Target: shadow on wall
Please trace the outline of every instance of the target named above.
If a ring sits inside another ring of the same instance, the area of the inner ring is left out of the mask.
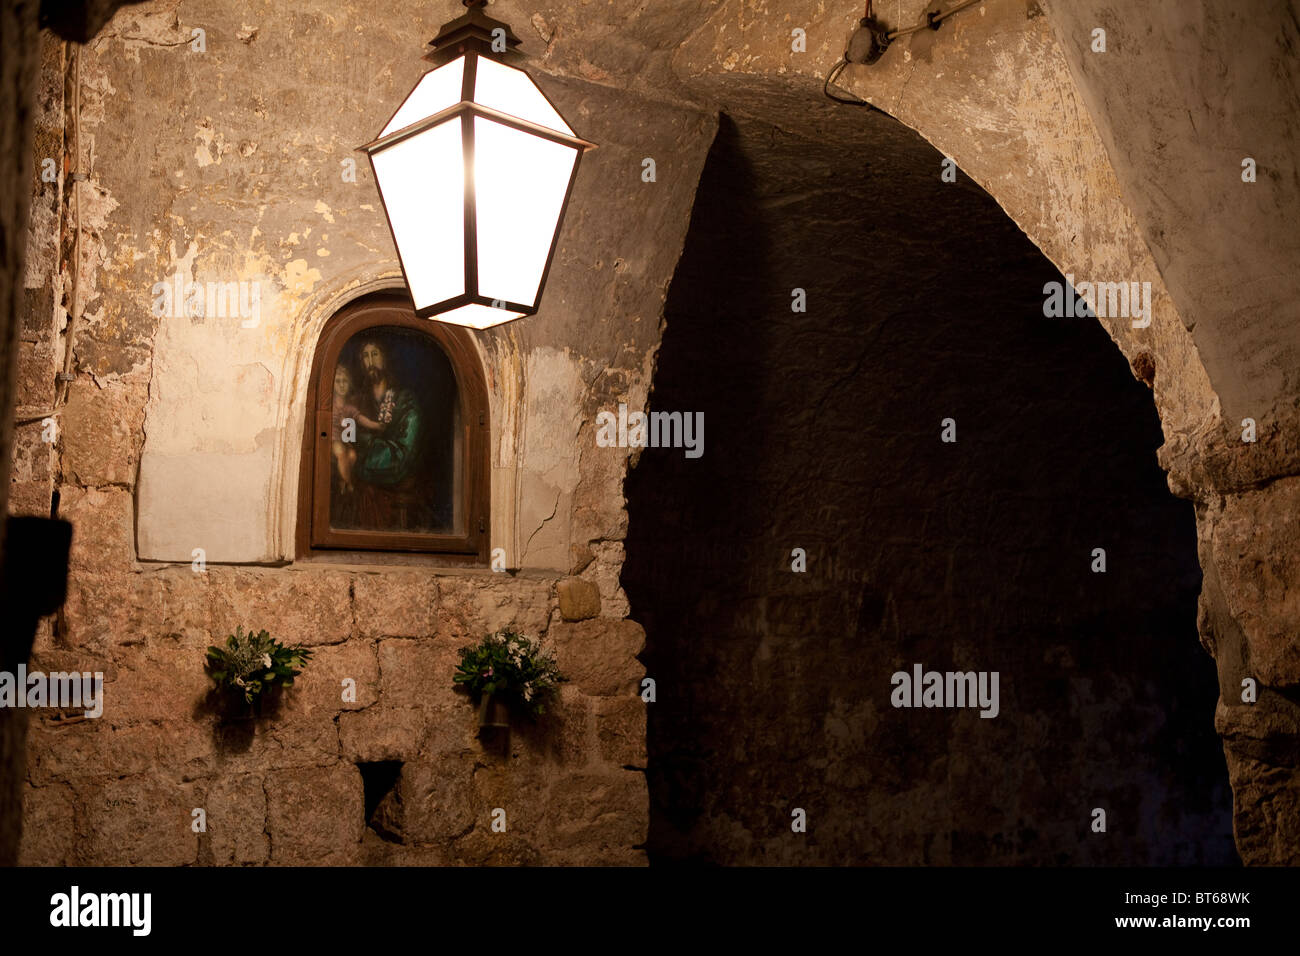
[[[671,449],[645,449],[627,481],[630,523],[623,583],[648,636],[644,660],[659,689],[649,720],[652,861],[739,864],[1233,864],[1227,771],[1213,720],[1218,684],[1195,630],[1199,581],[1192,505],[1170,495],[1154,454],[1162,439],[1151,397],[1095,320],[1044,318],[1043,284],[1061,277],[987,195],[968,180],[940,182],[940,155],[899,123],[873,114],[853,141],[815,144],[754,122],[724,119],[699,190],[686,247],[669,295],[651,408],[705,413],[708,441],[700,460]],[[999,672],[999,715],[982,720],[975,710],[893,708],[891,676],[919,664],[927,669]],[[794,548],[807,551],[807,571],[791,571]],[[807,832],[791,832],[794,809],[807,812]],[[940,441],[944,418],[955,420],[956,442]],[[1094,548],[1105,548],[1106,573],[1093,573]],[[806,291],[807,312],[792,311],[798,287]],[[1094,810],[1105,810],[1106,832],[1093,832]]]

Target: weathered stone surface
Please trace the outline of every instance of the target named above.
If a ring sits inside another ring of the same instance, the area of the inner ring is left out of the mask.
[[[54,484],[54,445],[46,441],[47,433],[41,420],[26,423],[15,431],[13,455],[11,466],[9,513],[49,518],[51,512],[51,497]]]
[[[359,711],[343,713],[338,719],[339,733],[344,758],[356,762],[368,762],[413,759],[419,752],[427,730],[427,719],[425,713],[416,707],[400,706],[389,707],[381,704]]]
[[[638,696],[597,698],[594,703],[596,733],[601,758],[616,765],[644,768],[647,762],[646,743],[647,704]]]
[[[210,645],[223,643],[228,632],[215,628],[212,619],[212,595],[207,574],[193,570],[192,564],[174,567],[145,567],[131,576],[125,604],[128,611],[128,617],[121,632],[116,634],[116,644],[134,645],[155,637],[166,637],[183,646],[205,648]],[[112,600],[112,594],[106,589],[96,596],[102,601]]]
[[[55,381],[51,371],[54,366],[55,357],[52,344],[43,337],[41,342],[19,342],[17,361],[17,377],[15,387],[16,394],[22,397],[22,404],[37,411],[44,411],[52,408],[55,392]]]
[[[22,866],[59,866],[76,865],[81,861],[76,822],[77,818],[76,806],[71,787],[65,783],[39,789],[24,787],[24,799],[23,830],[17,863]]]
[[[445,843],[458,839],[481,822],[485,812],[475,785],[473,768],[460,760],[447,760],[436,762],[421,760],[404,764],[397,788],[400,811],[401,832],[405,843]]]
[[[134,575],[122,572],[104,573],[86,573],[69,576],[67,594],[64,606],[65,640],[71,646],[106,650],[116,641],[130,641],[135,636],[128,623],[130,619],[129,595]]]
[[[367,828],[363,836],[358,862],[362,866],[373,866],[396,867],[400,866],[421,867],[448,866],[453,862],[444,847],[427,845],[415,846],[391,843]]]
[[[1249,665],[1259,682],[1276,688],[1300,685],[1300,643],[1296,639],[1296,623],[1300,614],[1300,478],[1278,480],[1261,491],[1224,497],[1221,511],[1212,507],[1206,517],[1212,557],[1219,577],[1220,591],[1244,636],[1249,652]]]
[[[500,629],[508,628],[535,636],[544,633],[548,625],[552,606],[552,579],[521,576],[514,578],[499,574],[488,577],[479,575],[457,578],[443,577],[440,581],[440,598],[437,635],[461,646],[471,644]]]
[[[603,774],[581,773],[560,778],[550,788],[545,816],[551,841],[560,849],[580,847],[598,852],[607,849],[626,849],[645,843],[649,818],[649,800],[644,773],[628,770],[618,770]]]
[[[415,640],[393,639],[381,641],[378,645],[378,659],[382,682],[383,701],[389,706],[418,706],[434,700],[446,703],[453,699],[454,689],[453,678],[459,659],[451,642],[444,639],[425,638]]]
[[[593,564],[583,573],[597,585],[601,598],[603,614],[608,617],[619,618],[628,616],[630,609],[627,597],[622,588],[619,579],[625,556],[624,542],[620,540],[592,542]]]
[[[72,522],[73,528],[69,568],[77,573],[121,574],[130,571],[133,564],[133,509],[130,492],[119,489],[97,490],[66,486],[61,490],[60,517]]]
[[[279,769],[317,766],[337,760],[340,754],[339,727],[336,718],[326,713],[318,713],[306,718],[295,719],[289,712],[289,705],[282,701],[278,708],[267,708],[261,718],[234,718],[222,715],[211,727],[222,768],[234,772],[263,772],[271,768]],[[294,688],[284,693],[292,696]]]
[[[325,569],[253,569],[210,566],[208,571],[213,604],[211,618],[214,631],[219,634],[233,633],[238,625],[247,630],[268,630],[273,638],[287,644],[300,643],[311,646],[342,642],[352,631],[352,576],[344,572]]]
[[[552,760],[564,767],[574,768],[584,766],[594,756],[591,729],[592,700],[571,684],[561,684],[546,711],[535,722],[520,717],[512,721],[511,744],[518,751],[532,759],[541,761]]]
[[[405,637],[420,637],[432,634],[436,627],[435,618],[438,601],[437,577],[429,573],[381,572],[357,574],[353,579],[356,632],[358,636],[368,638]]]
[[[458,864],[476,866],[538,866],[544,864],[544,858],[538,847],[535,837],[531,834],[493,833],[485,826],[477,826],[474,830],[456,841],[451,851]]]
[[[121,865],[176,866],[196,863],[199,846],[199,835],[190,830],[196,790],[193,784],[179,784],[161,767],[147,774],[119,779],[102,778],[79,787],[84,820],[85,860],[110,859],[120,861]]]
[[[343,762],[326,766],[274,772],[266,780],[267,808],[267,831],[270,841],[270,862],[282,865],[348,865],[356,859],[364,827],[362,778],[354,764]]]
[[[9,513],[15,515],[41,517],[48,517],[50,513],[53,483],[49,478],[29,481],[16,481],[11,484],[9,500]]]
[[[555,643],[560,670],[583,692],[597,696],[612,696],[630,693],[637,688],[645,670],[636,656],[644,648],[645,632],[635,621],[603,619],[556,625],[549,634]]]
[[[139,652],[118,657],[115,675],[106,676],[104,695],[105,713],[119,721],[129,716],[134,719],[159,720],[191,717],[202,708],[213,686],[205,670],[206,657],[202,649],[196,646],[185,647],[174,642],[164,640],[149,645]]]
[[[601,610],[601,602],[600,591],[594,584],[581,578],[569,577],[560,581],[557,586],[557,592],[560,613],[564,620],[572,622],[598,617]]]
[[[151,640],[166,639],[170,646],[201,648],[224,640],[225,634],[215,635],[211,627],[211,603],[207,576],[185,567],[149,568],[121,573],[84,573],[71,576],[64,608],[65,642],[74,646],[113,648],[116,654],[122,648],[139,647]]]
[[[313,655],[285,695],[282,719],[295,721],[303,719],[320,720],[340,711],[355,711],[371,706],[379,699],[379,669],[374,645],[371,641],[351,640],[342,644],[319,646],[313,649]],[[344,701],[345,679],[352,681],[347,690],[354,700]]]
[[[141,426],[146,389],[143,384],[133,387],[121,384],[101,388],[89,379],[81,379],[72,384],[61,418],[64,451],[62,464],[65,479],[90,487],[109,485],[134,486],[138,461],[138,449],[142,439]]]
[[[200,835],[199,863],[225,865],[263,864],[268,860],[270,844],[267,829],[267,805],[263,777],[253,774],[224,775],[202,782],[200,789],[201,806],[206,812],[206,833]]]
[[[56,721],[51,719],[33,720],[30,726],[29,778],[35,786],[44,787],[58,781],[77,780],[107,775],[122,776],[144,775],[164,766],[182,783],[213,771],[216,765],[216,747],[208,725],[189,719],[187,711],[175,714],[174,719],[148,721],[120,726],[113,723],[111,699],[106,697],[104,718],[97,719]]]
[[[1297,865],[1300,861],[1300,813],[1293,795],[1300,792],[1300,774],[1295,767],[1299,751],[1295,742],[1300,738],[1300,706],[1279,694],[1265,690],[1254,704],[1229,704],[1221,701],[1216,712],[1216,728],[1224,737],[1226,757],[1234,795],[1234,838],[1242,858],[1258,865]]]

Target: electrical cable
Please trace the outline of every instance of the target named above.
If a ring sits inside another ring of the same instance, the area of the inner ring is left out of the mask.
[[[917,32],[924,29],[935,29],[946,19],[957,12],[984,0],[963,0],[946,11],[937,12],[930,14],[920,23],[912,27],[899,29],[889,32],[885,35],[891,41],[895,38]]]
[[[874,107],[868,102],[856,97],[850,99],[835,95],[831,91],[831,85],[838,76],[848,65],[848,59],[843,57],[827,75],[825,79],[823,90],[825,96],[835,102],[846,105]]]
[[[956,13],[984,0],[963,0],[945,11],[937,11],[926,15],[923,21],[912,27],[896,29],[882,34],[886,42],[927,29],[937,30],[942,22]],[[823,89],[824,95],[833,101],[844,105],[863,106],[880,111],[877,107],[865,100],[855,96],[851,99],[831,93],[832,84],[850,63],[847,51],[825,77]],[[872,0],[866,0],[861,30],[867,28],[868,23],[872,18]]]

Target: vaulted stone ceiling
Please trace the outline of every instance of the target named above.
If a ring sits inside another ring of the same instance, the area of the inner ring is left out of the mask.
[[[962,140],[994,153],[968,170],[1064,270],[1082,261],[1079,250],[1056,245],[1025,216],[1015,193],[1029,193],[1044,223],[1061,217],[1065,182],[1033,181],[1035,156],[996,149],[1011,115],[1038,115],[1038,131],[1079,132],[1100,140],[1117,189],[1076,163],[1070,188],[1095,206],[1095,220],[1076,223],[1074,244],[1136,228],[1192,341],[1163,346],[1160,366],[1180,379],[1156,387],[1167,429],[1196,431],[1220,411],[1231,424],[1247,415],[1276,425],[1269,465],[1248,466],[1247,483],[1272,470],[1300,467],[1300,444],[1279,434],[1300,417],[1300,231],[1292,227],[1300,205],[1300,181],[1293,159],[1300,136],[1300,32],[1292,3],[1276,0],[1246,10],[1208,0],[1173,5],[1146,0],[1117,7],[1105,1],[987,0],[953,16],[942,28],[899,39],[874,67],[851,67],[839,82],[921,132],[966,167]],[[862,111],[830,104],[821,97],[822,78],[837,61],[864,10],[861,0],[618,0],[581,2],[498,0],[491,12],[515,25],[539,69],[725,111],[745,113],[811,137],[842,142],[870,121]],[[875,11],[890,28],[918,23],[925,11],[953,6],[921,0],[882,0]],[[1259,164],[1259,181],[1252,190],[1240,181],[1241,161],[1248,155]],[[1092,30],[1100,26],[1109,32],[1105,54],[1091,52]],[[806,32],[806,51],[791,49],[794,29]],[[425,13],[431,27],[442,11]],[[1123,330],[1111,330],[1124,348]]]

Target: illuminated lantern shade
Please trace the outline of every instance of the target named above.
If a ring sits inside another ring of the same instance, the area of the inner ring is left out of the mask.
[[[483,14],[484,0],[464,0],[469,12],[442,27],[427,57],[437,67],[423,76],[374,141],[363,147],[370,159],[417,315],[481,329],[537,312],[563,216],[583,152],[594,145],[577,137],[552,103],[526,73],[505,61],[520,56],[514,49],[520,43],[508,26]]]

